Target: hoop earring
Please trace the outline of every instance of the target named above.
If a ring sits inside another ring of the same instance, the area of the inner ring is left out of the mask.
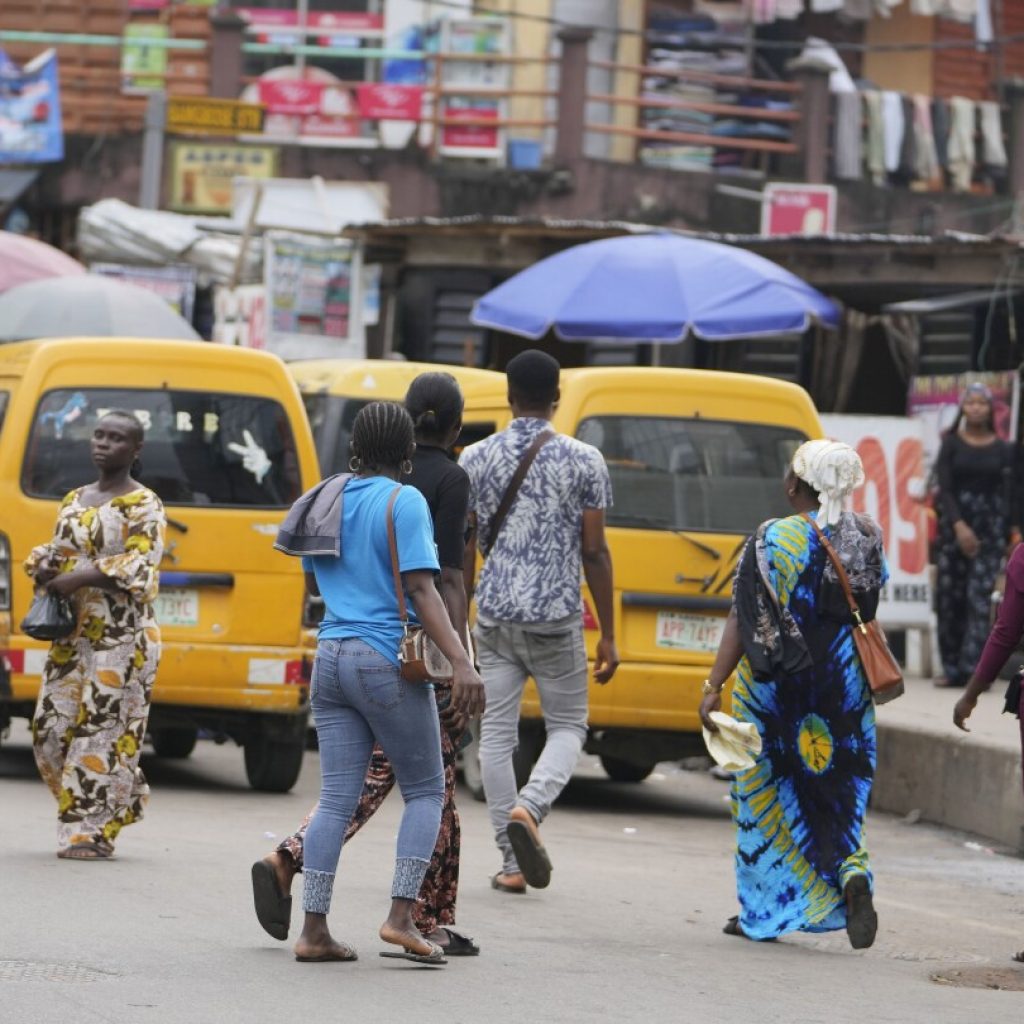
[[[413,465],[411,459],[406,459],[401,462],[400,468],[403,475],[411,475],[413,471]]]
[[[348,463],[349,468],[352,473],[359,473],[362,468],[362,460],[357,456],[353,455],[350,459]]]

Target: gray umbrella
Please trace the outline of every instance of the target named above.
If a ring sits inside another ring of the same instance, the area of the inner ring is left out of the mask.
[[[17,286],[0,295],[0,340],[5,341],[66,337],[131,337],[157,339],[201,340],[196,331],[161,297],[140,287],[102,276],[88,275],[49,278]]]

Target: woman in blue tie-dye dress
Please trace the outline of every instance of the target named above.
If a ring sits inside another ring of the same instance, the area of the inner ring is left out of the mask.
[[[739,666],[732,699],[734,717],[757,725],[763,748],[753,767],[734,775],[732,809],[737,828],[736,878],[741,913],[726,924],[726,933],[767,941],[790,931],[828,931],[846,928],[854,949],[872,945],[878,924],[871,897],[873,882],[861,835],[876,762],[875,718],[870,693],[853,641],[851,615],[834,570],[809,515],[815,515],[844,564],[865,621],[873,619],[886,573],[880,529],[869,518],[843,511],[843,500],[864,480],[860,459],[848,446],[818,440],[799,448],[786,481],[787,493],[797,515],[763,524],[749,543],[737,571],[733,606],[720,652],[706,684],[701,714],[706,726],[715,728],[707,715],[720,707],[722,685]]]

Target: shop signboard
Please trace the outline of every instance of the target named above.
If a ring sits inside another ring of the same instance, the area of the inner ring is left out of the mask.
[[[510,86],[510,66],[502,61],[487,61],[486,56],[502,57],[510,51],[510,29],[506,19],[479,17],[451,17],[441,22],[440,49],[447,56],[440,66],[441,85],[446,94],[439,98],[441,119],[459,121],[494,121],[495,125],[462,124],[442,125],[438,149],[442,155],[451,156],[504,158],[504,133],[497,123],[505,114],[505,100],[500,94],[492,98],[457,94],[459,86],[475,93],[481,90],[492,90],[498,94],[506,92]],[[473,59],[458,60],[459,53]]]
[[[250,30],[259,42],[287,45],[304,42],[303,35],[314,35],[318,45],[329,46],[343,45],[352,42],[357,46],[362,38],[381,36],[385,20],[382,14],[363,12],[331,11],[308,11],[306,15],[306,28],[304,34],[300,27],[300,18],[297,9],[238,7],[233,11],[247,22]]]
[[[885,627],[930,628],[932,616],[928,550],[928,510],[922,499],[925,491],[924,424],[912,418],[835,415],[824,415],[822,420],[826,435],[833,439],[845,442],[858,451],[864,465],[866,483],[854,493],[851,504],[853,510],[871,515],[881,527],[890,575],[889,581],[882,593],[878,616]]]
[[[361,267],[360,249],[353,243],[345,240],[271,231],[265,237],[264,267],[267,302],[267,348],[286,358],[319,357],[362,358],[366,355],[362,316],[353,314],[361,309],[360,287]]]
[[[793,235],[830,235],[835,233],[837,198],[836,186],[826,185],[768,182],[762,191],[761,224],[761,234],[770,236]]]
[[[264,112],[262,105],[226,99],[190,96],[186,97],[169,97],[167,103],[166,130],[173,133],[210,134],[225,136],[262,132]]]
[[[126,25],[123,32],[124,40],[121,63],[122,79],[122,90],[127,93],[149,92],[164,89],[168,58],[168,52],[165,47],[148,45],[148,41],[167,39],[170,33],[167,25],[145,22]]]
[[[421,120],[424,90],[422,86],[400,85],[384,83],[364,83],[357,86],[357,97],[360,116],[366,120],[383,120],[416,121]]]
[[[170,166],[169,209],[184,213],[207,213],[231,215],[233,203],[233,181],[237,178],[271,179],[276,172],[278,151],[275,147],[178,141],[171,145]]]
[[[64,145],[57,58],[54,50],[47,50],[22,68],[17,67],[0,49],[0,164],[24,164],[62,161],[64,154]]]

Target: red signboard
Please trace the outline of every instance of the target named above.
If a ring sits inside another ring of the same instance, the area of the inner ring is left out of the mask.
[[[835,186],[794,184],[772,182],[766,185],[762,194],[761,234],[773,236],[784,235],[829,235],[835,232],[837,197]]]
[[[359,84],[357,90],[358,104],[361,117],[368,120],[385,120],[418,121],[421,116],[424,88],[419,86],[372,83]]]
[[[307,32],[328,39],[334,36],[377,36],[383,32],[384,22],[383,15],[363,12],[327,12],[309,11],[306,18]],[[293,9],[240,7],[233,10],[246,21],[261,41],[266,42],[277,30],[286,29],[298,30],[299,20],[297,11]]]
[[[280,80],[262,80],[258,82],[260,102],[268,114],[280,114],[304,116],[318,113],[321,108],[323,94],[325,86],[322,81]]]
[[[445,125],[442,131],[442,145],[448,147],[495,149],[499,144],[499,130],[497,126],[493,127],[477,125]],[[457,101],[445,103],[443,110],[443,118],[450,120],[465,120],[469,121],[490,120],[497,122],[499,114],[496,104],[492,101],[461,103]]]

